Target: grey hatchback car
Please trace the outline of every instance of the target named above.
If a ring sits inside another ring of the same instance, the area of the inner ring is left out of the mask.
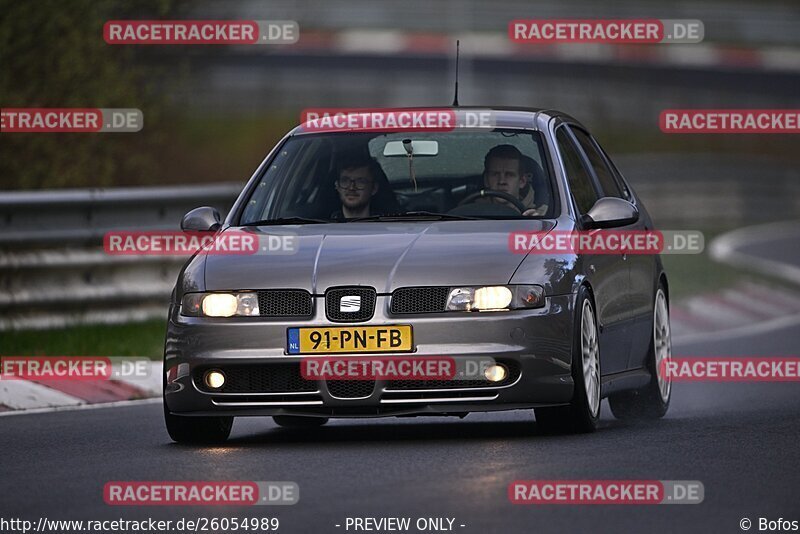
[[[252,254],[223,254],[202,250],[190,258],[180,273],[171,299],[164,355],[164,413],[169,436],[177,442],[208,443],[227,440],[235,416],[272,416],[280,426],[316,426],[336,417],[463,415],[478,411],[533,409],[538,427],[547,432],[590,432],[597,428],[602,398],[607,398],[615,418],[653,420],[667,413],[672,388],[663,366],[671,351],[667,278],[658,253],[607,252],[590,248],[540,248],[546,236],[651,232],[654,226],[640,199],[589,131],[569,115],[550,110],[495,108],[444,108],[443,113],[458,117],[452,129],[415,122],[404,128],[394,123],[330,122],[323,128],[305,122],[286,135],[262,162],[224,219],[210,206],[191,210],[182,221],[183,230],[251,237],[259,244]],[[447,360],[460,371],[443,376],[395,375],[309,375],[311,360],[354,361],[360,359],[384,362]],[[491,119],[478,124],[462,120],[472,114]],[[484,363],[465,374],[471,360]]]

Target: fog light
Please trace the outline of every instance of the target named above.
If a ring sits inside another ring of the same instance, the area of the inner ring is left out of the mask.
[[[486,368],[484,375],[487,380],[491,382],[499,382],[503,380],[508,376],[508,372],[506,367],[497,363]]]
[[[221,371],[217,370],[210,370],[205,373],[204,377],[204,381],[207,386],[212,389],[219,389],[224,385],[225,381],[225,375]]]

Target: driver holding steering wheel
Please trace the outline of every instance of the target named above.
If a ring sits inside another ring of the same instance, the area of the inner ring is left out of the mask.
[[[522,212],[523,216],[541,216],[547,211],[547,205],[537,206],[533,205],[533,195],[529,194],[523,197],[523,192],[532,179],[532,174],[529,169],[523,168],[523,162],[526,158],[515,146],[508,144],[494,146],[486,155],[484,161],[484,185],[488,190],[509,195],[519,202],[513,203],[499,196],[487,196],[477,200],[503,204],[518,210],[520,204],[526,208]]]

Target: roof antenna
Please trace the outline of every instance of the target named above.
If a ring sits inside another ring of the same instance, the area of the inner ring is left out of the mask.
[[[457,40],[456,63],[455,89],[455,93],[453,102],[452,107],[459,107],[458,96],[458,82],[459,54],[460,42],[461,41]]]

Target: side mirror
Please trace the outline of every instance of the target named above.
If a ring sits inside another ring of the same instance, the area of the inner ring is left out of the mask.
[[[605,197],[599,199],[582,219],[583,226],[588,229],[603,228],[610,228],[624,226],[635,223],[639,218],[639,213],[636,207],[629,202],[619,198],[613,197]]]
[[[221,227],[221,217],[219,211],[212,207],[205,206],[193,209],[184,215],[181,222],[181,229],[185,231],[215,231]]]

